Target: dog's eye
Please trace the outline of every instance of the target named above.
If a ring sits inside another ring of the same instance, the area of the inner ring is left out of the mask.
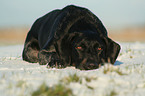
[[[79,46],[80,47],[77,47],[75,48],[81,50],[83,48]]]
[[[103,49],[99,47],[97,50],[99,50],[99,51]]]

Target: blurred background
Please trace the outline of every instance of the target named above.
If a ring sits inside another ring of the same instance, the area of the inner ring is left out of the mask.
[[[0,0],[0,46],[4,45],[23,44],[27,33],[36,19],[51,11],[55,9],[60,9],[68,5],[72,4],[88,8],[90,10],[101,20],[108,31],[110,37],[114,40],[121,42],[134,42],[138,41],[141,42],[145,42],[145,0],[50,0],[21,0]]]

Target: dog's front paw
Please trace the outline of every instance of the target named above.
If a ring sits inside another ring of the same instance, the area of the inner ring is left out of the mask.
[[[49,58],[51,54],[45,50],[41,50],[38,54],[38,60],[40,65],[45,65],[49,62]]]
[[[47,67],[51,67],[54,68],[52,67],[59,68],[64,68],[64,66],[62,61],[59,57],[56,52],[49,52],[45,50],[41,50],[38,55],[39,64],[42,65],[46,65],[47,63]]]
[[[63,61],[60,59],[56,53],[57,52],[53,52],[49,58],[49,61],[47,67],[56,68],[64,68]]]

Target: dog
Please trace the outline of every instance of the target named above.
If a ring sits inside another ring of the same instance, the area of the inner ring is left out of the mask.
[[[98,17],[94,15],[91,11],[86,8],[81,7],[73,5],[68,5],[62,9],[58,9],[54,10],[43,16],[39,18],[35,21],[27,35],[25,42],[23,51],[22,56],[23,60],[33,63],[39,62],[40,65],[46,65],[46,63],[49,67],[64,68],[68,66],[74,66],[79,69],[83,70],[87,70],[96,69],[98,68],[105,63],[109,63],[114,64],[117,58],[121,48],[120,45],[115,42],[108,37],[107,32],[107,31],[102,23]]]

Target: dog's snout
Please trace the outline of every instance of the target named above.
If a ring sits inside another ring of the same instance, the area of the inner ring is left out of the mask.
[[[99,67],[99,64],[95,63],[87,63],[88,70],[89,69],[95,69]]]
[[[88,64],[91,66],[97,65],[98,64],[90,63],[92,64]]]

